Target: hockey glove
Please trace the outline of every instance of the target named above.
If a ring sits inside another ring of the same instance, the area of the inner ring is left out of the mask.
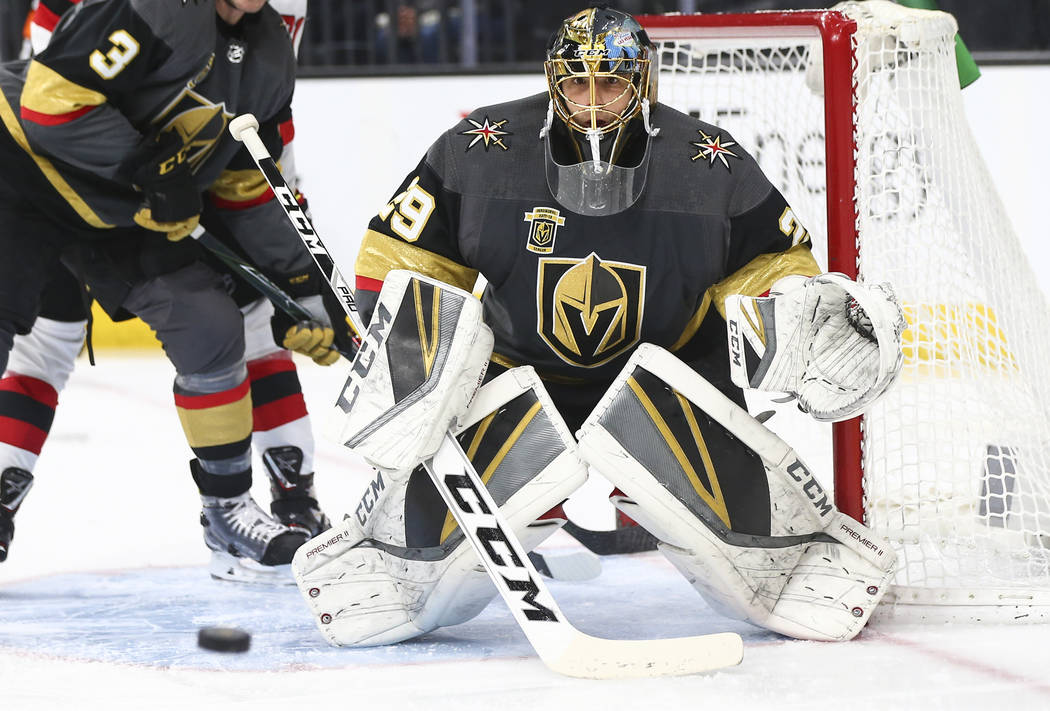
[[[143,204],[133,217],[136,224],[148,230],[164,233],[170,241],[178,241],[189,235],[197,225],[202,207],[201,197],[186,155],[188,149],[174,132],[165,132],[156,137],[147,139],[130,160],[133,164],[132,183],[143,195]]]
[[[840,421],[854,416],[884,393],[895,380],[902,366],[902,333],[907,324],[889,283],[865,285],[834,272],[811,277],[788,276],[775,284],[768,297],[729,296],[725,302],[732,381],[740,387],[789,393],[797,397],[800,408],[819,421]]]
[[[286,329],[276,340],[283,347],[308,356],[320,365],[327,366],[339,360],[340,354],[333,346],[335,333],[323,308],[320,294],[298,299],[296,301],[312,314],[316,314],[316,319],[296,322]],[[275,338],[279,334],[275,330]]]

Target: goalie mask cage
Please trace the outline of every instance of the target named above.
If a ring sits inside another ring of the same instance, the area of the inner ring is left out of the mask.
[[[891,542],[899,557],[898,572],[879,616],[1008,621],[1045,620],[1050,614],[1050,430],[1048,426],[1050,333],[1047,303],[1006,216],[966,121],[955,62],[956,22],[947,13],[911,10],[880,0],[841,3],[832,10],[640,17],[660,51],[659,100],[722,128],[755,157],[810,232],[819,264],[869,282],[890,281],[900,299],[910,326],[903,335],[905,359],[900,381],[860,418],[833,426],[835,493],[840,510],[864,522]],[[695,160],[723,170],[709,137],[697,138]]]

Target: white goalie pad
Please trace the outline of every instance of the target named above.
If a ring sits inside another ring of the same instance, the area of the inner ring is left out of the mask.
[[[871,530],[839,513],[806,466],[786,444],[672,354],[646,343],[640,347],[580,430],[579,454],[624,493],[613,504],[660,539],[659,548],[715,610],[797,639],[848,640],[861,630],[887,589],[894,568],[895,554]]]
[[[466,410],[484,375],[494,342],[490,329],[482,321],[482,308],[479,300],[469,293],[411,271],[397,270],[388,273],[359,353],[349,367],[348,377],[336,405],[331,431],[336,439],[377,467],[389,470],[409,470],[437,450],[445,433]]]
[[[408,483],[410,471],[390,474],[379,470],[354,513],[298,550],[291,564],[296,580],[323,637],[335,646],[371,646],[399,642],[441,627],[463,623],[480,613],[497,592],[475,553],[447,511],[443,520],[420,514],[420,505]],[[535,547],[564,523],[564,519],[541,517],[562,502],[586,480],[586,468],[576,454],[575,442],[531,366],[505,372],[482,387],[454,432],[526,550]],[[420,530],[430,526],[434,540],[420,544]]]
[[[732,380],[740,387],[787,393],[797,396],[800,408],[819,421],[840,421],[854,416],[886,391],[899,373],[902,362],[901,335],[907,324],[889,284],[864,285],[834,272],[811,277],[791,276],[777,282],[768,297],[729,296],[725,303]]]

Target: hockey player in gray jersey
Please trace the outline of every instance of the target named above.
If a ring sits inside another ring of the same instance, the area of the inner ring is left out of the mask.
[[[214,227],[231,235],[247,255],[317,315],[317,321],[290,325],[284,343],[327,363],[337,358],[309,256],[272,203],[265,182],[224,130],[234,111],[251,110],[267,120],[263,131],[276,150],[280,145],[294,81],[294,57],[282,19],[259,0],[203,0],[181,3],[141,0],[84,1],[61,17],[48,48],[32,61],[7,65],[0,72],[3,171],[0,175],[0,211],[6,217],[0,237],[15,258],[5,265],[4,287],[0,289],[0,361],[6,362],[10,335],[27,332],[39,307],[39,293],[60,256],[112,316],[127,311],[139,315],[156,331],[176,369],[175,401],[187,440],[196,455],[190,469],[202,495],[206,542],[214,550],[212,574],[239,579],[275,579],[305,536],[264,514],[247,493],[251,480],[250,450],[253,410],[246,369],[243,318],[219,277],[198,260],[195,246],[184,240],[202,212],[201,193],[206,191]],[[12,394],[38,401],[39,389]],[[266,375],[280,377],[281,368],[266,363]]]
[[[313,435],[295,365],[289,352],[275,343],[271,322],[277,325],[272,306],[253,289],[230,275],[235,287],[232,293],[244,316],[247,369],[252,392],[253,422],[252,445],[261,455],[271,481],[271,511],[279,521],[315,535],[330,525],[318,504],[313,484]],[[88,320],[88,299],[67,269],[58,266],[44,288],[40,313],[30,333],[16,337],[6,373],[0,381],[0,390],[7,394],[0,399],[0,479],[32,483],[34,466],[50,432],[56,402],[74,368],[76,356],[83,346]],[[32,54],[40,54],[46,47],[61,16],[81,0],[44,0],[31,16]],[[272,0],[270,4],[281,16],[297,47],[306,13],[306,0]],[[283,169],[294,175],[292,156],[294,129],[290,115],[280,123]],[[0,560],[7,553],[13,534],[13,514],[0,509],[0,526],[8,526],[9,534],[0,533]],[[206,216],[205,225],[215,225],[213,220]]]
[[[494,592],[416,466],[450,426],[525,545],[533,544],[559,520],[549,515],[593,466],[617,486],[612,502],[660,539],[660,548],[716,610],[792,637],[843,641],[857,635],[880,599],[893,570],[894,555],[870,530],[838,513],[809,471],[787,446],[744,410],[741,386],[792,393],[817,420],[848,418],[886,390],[900,369],[901,312],[888,288],[821,273],[809,250],[809,236],[783,197],[727,131],[656,103],[658,55],[641,27],[630,15],[600,6],[575,13],[558,28],[546,53],[547,94],[480,109],[440,137],[369,226],[356,266],[360,303],[375,306],[369,331],[383,339],[353,366],[341,404],[347,412],[339,439],[377,465],[376,479],[354,517],[299,550],[292,565],[322,634],[334,644],[369,645],[404,639],[475,616]],[[465,304],[478,274],[488,280],[481,307],[446,315],[451,303]],[[466,406],[485,363],[481,350],[490,354],[487,381]],[[443,323],[458,324],[444,361]],[[479,456],[495,427],[496,456]],[[440,383],[419,397],[418,382]]]

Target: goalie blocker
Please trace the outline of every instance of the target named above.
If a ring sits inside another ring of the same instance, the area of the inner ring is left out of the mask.
[[[618,508],[659,538],[659,548],[716,611],[792,637],[813,640],[849,640],[861,630],[886,590],[894,569],[895,553],[869,529],[838,512],[829,497],[790,447],[673,355],[655,346],[643,343],[580,430],[579,453],[625,494],[612,499]]]
[[[331,430],[336,439],[377,467],[391,471],[410,470],[437,450],[447,430],[465,410],[485,375],[494,336],[481,319],[481,303],[470,294],[433,279],[405,270],[394,270],[388,273],[357,357],[347,366],[350,372],[337,403]]]

